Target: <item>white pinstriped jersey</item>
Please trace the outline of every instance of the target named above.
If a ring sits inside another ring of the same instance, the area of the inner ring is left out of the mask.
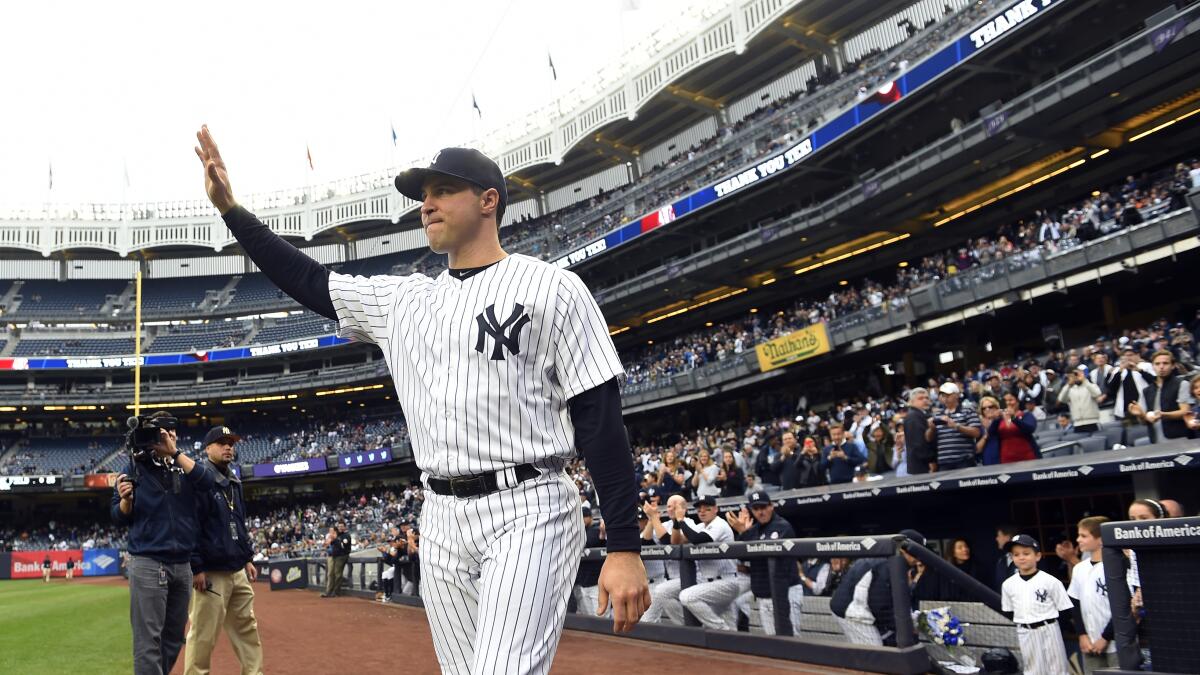
[[[1029,624],[1058,618],[1060,611],[1070,610],[1073,606],[1061,581],[1046,572],[1039,570],[1030,579],[1025,579],[1018,573],[1005,580],[1002,586],[1002,610],[1013,612],[1013,622],[1020,624]]]
[[[499,262],[462,281],[443,271],[435,280],[423,275],[355,277],[331,272],[328,289],[339,320],[338,335],[380,346],[390,370],[408,424],[417,466],[430,475],[448,477],[503,470],[516,465],[554,458],[568,459],[577,455],[567,400],[624,373],[602,314],[591,294],[576,274],[526,256],[510,255]]]
[[[1079,601],[1086,632],[1093,641],[1102,637],[1102,632],[1111,620],[1111,612],[1103,563],[1099,561],[1084,560],[1074,566],[1068,591],[1068,596]],[[1111,653],[1116,651],[1115,640],[1110,642],[1106,650]]]
[[[732,529],[723,517],[719,515],[706,524],[697,520],[693,521],[689,519],[686,521],[694,531],[708,533],[715,543],[732,543],[735,539]],[[732,577],[736,575],[736,563],[730,559],[703,559],[697,561],[696,565],[698,581],[703,581],[707,578],[724,577]]]

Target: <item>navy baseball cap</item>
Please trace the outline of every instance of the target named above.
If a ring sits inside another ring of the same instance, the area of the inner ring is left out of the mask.
[[[646,489],[645,493],[646,499],[650,499],[656,497],[661,497],[661,493],[659,488],[652,486]]]
[[[898,533],[906,537],[910,540],[920,545],[925,546],[927,542],[925,536],[919,532],[913,529],[903,529]]]
[[[230,430],[230,428],[225,426],[215,426],[208,431],[203,439],[201,447],[206,447],[211,444],[223,440],[227,440],[233,443],[241,440],[241,437]]]
[[[749,504],[751,506],[759,506],[768,505],[772,502],[765,491],[758,490],[751,493],[748,498]]]
[[[497,211],[498,220],[507,205],[508,198],[504,176],[497,164],[478,150],[466,148],[445,148],[437,153],[428,167],[406,169],[395,178],[395,186],[400,193],[409,198],[419,202],[423,200],[423,187],[427,179],[433,175],[441,175],[453,177],[473,184],[484,189],[494,188],[498,191],[500,207]]]
[[[716,506],[716,501],[713,496],[709,495],[698,498],[695,502],[695,506]]]
[[[1005,546],[1004,549],[1007,553],[1015,546],[1023,546],[1031,548],[1036,552],[1040,552],[1041,550],[1040,544],[1032,536],[1025,534],[1019,534],[1011,539]]]

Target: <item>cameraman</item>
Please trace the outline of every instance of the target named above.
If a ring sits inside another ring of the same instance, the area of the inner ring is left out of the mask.
[[[196,509],[199,525],[196,547],[191,556],[194,589],[189,618],[191,626],[187,636],[184,674],[209,674],[212,651],[223,627],[228,634],[233,650],[246,674],[262,673],[262,646],[253,609],[254,591],[251,584],[257,578],[257,571],[252,562],[253,546],[245,524],[245,504],[241,482],[230,466],[234,459],[234,446],[241,438],[224,425],[209,429],[202,444],[206,456],[199,461],[214,474],[215,484],[211,490],[197,492]]]
[[[113,523],[129,526],[128,549],[130,556],[127,567],[130,589],[130,618],[132,627],[134,671],[136,675],[160,675],[170,672],[182,648],[192,581],[189,559],[196,542],[197,522],[195,508],[196,493],[212,489],[215,480],[212,471],[195,462],[176,448],[176,419],[167,412],[160,411],[138,419],[138,427],[131,431],[129,444],[134,458],[126,472],[119,475],[110,510]],[[139,435],[156,434],[157,440],[146,443]]]

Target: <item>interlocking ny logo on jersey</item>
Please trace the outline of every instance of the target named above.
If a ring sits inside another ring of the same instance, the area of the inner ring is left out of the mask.
[[[1095,580],[1096,592],[1101,595],[1107,596],[1107,588],[1105,580],[1098,578]]]
[[[524,305],[516,304],[510,314],[502,323],[497,320],[494,304],[489,306],[480,314],[476,318],[479,329],[479,334],[475,348],[478,353],[484,353],[485,341],[485,335],[489,335],[495,340],[489,360],[505,360],[504,349],[514,356],[520,354],[519,336],[521,329],[532,320],[524,311]]]
[[[1039,589],[1035,591],[1035,595],[1038,602],[1042,603],[1047,602],[1048,596],[1048,591],[1044,589]]]

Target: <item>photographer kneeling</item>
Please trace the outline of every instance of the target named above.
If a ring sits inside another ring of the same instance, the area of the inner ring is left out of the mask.
[[[196,543],[197,522],[195,510],[196,492],[211,490],[214,484],[214,474],[176,449],[176,418],[161,410],[147,417],[130,418],[129,448],[132,460],[126,474],[120,474],[112,500],[111,517],[115,524],[129,526],[128,549],[130,556],[127,567],[130,589],[130,617],[132,626],[134,671],[136,675],[161,675],[170,672],[182,648],[192,581],[190,557]]]

